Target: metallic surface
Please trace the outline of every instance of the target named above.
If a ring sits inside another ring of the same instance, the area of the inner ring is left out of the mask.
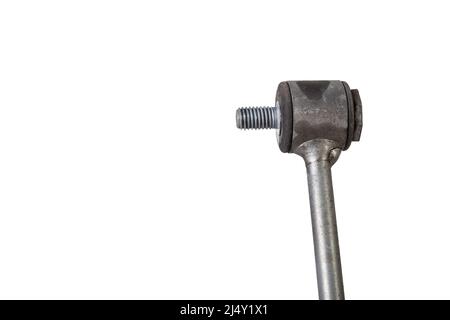
[[[297,148],[296,153],[302,156],[305,162],[307,170],[309,195],[315,256],[319,299],[324,300],[344,300],[344,295],[343,280],[341,266],[337,227],[331,173],[331,166],[337,159],[340,153],[340,149],[335,141],[324,139],[314,139],[304,143]]]
[[[346,92],[342,81],[288,81],[292,97],[293,113],[293,131],[291,153],[300,145],[305,142],[317,138],[322,138],[336,141],[343,149],[346,143],[348,132],[348,104]]]
[[[241,108],[237,109],[236,114],[236,124],[239,129],[279,129],[279,112],[276,107],[250,107],[248,108]]]

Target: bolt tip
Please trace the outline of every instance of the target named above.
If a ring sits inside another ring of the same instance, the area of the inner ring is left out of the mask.
[[[236,126],[238,129],[242,129],[242,119],[241,110],[239,107],[236,111],[236,116],[235,114],[236,120]]]

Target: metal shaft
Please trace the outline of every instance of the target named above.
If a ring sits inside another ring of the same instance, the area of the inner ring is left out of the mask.
[[[312,224],[317,276],[319,299],[324,300],[344,300],[344,295],[343,282],[340,257],[334,199],[332,182],[331,169],[332,165],[337,161],[341,150],[335,141],[324,139],[313,139],[302,144],[295,152],[302,156],[305,161],[307,173]]]
[[[334,202],[330,162],[325,160],[312,162],[307,165],[307,170],[309,194],[313,234],[317,277],[319,295],[319,299],[324,300],[344,300],[344,295],[343,280],[341,267],[337,227]]]

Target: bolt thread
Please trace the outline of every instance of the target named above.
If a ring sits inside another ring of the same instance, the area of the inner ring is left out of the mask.
[[[242,129],[274,129],[278,128],[278,116],[277,111],[275,107],[250,107],[246,108],[241,108],[237,109],[236,114],[236,122],[237,128]]]

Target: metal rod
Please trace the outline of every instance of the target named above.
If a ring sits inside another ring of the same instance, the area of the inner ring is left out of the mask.
[[[344,300],[344,295],[343,280],[341,266],[337,227],[334,201],[331,170],[332,163],[328,160],[319,159],[318,161],[314,161],[306,164],[307,170],[309,194],[313,233],[316,267],[319,296],[319,300]]]

